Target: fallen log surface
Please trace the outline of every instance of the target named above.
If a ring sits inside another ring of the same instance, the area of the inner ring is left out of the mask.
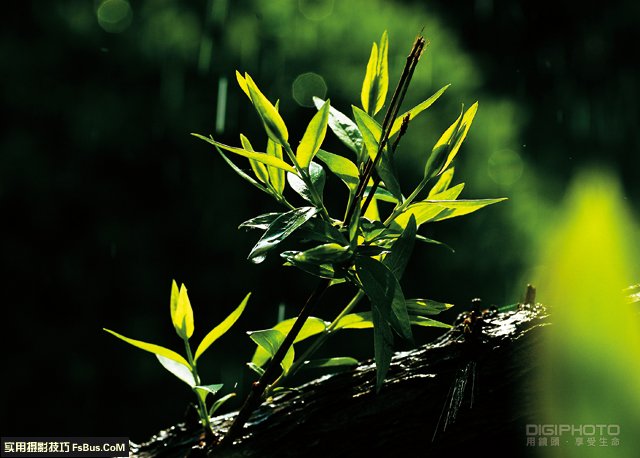
[[[380,392],[375,393],[375,367],[371,361],[360,364],[353,370],[319,378],[265,403],[255,412],[242,437],[226,447],[203,445],[197,424],[182,423],[160,432],[143,444],[131,444],[132,455],[141,458],[162,458],[207,456],[218,457],[349,457],[372,456],[442,456],[457,452],[501,451],[500,456],[507,452],[519,455],[534,451],[526,446],[525,424],[538,422],[535,357],[550,319],[542,306],[522,306],[508,312],[468,313],[458,319],[458,324],[435,341],[411,351],[395,354],[386,382]],[[211,419],[214,427],[223,435],[236,412]]]

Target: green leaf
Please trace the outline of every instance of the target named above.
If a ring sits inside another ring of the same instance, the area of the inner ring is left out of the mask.
[[[268,330],[255,331],[249,333],[250,338],[271,358],[275,355],[285,338],[285,334],[275,329],[266,329]],[[283,369],[286,375],[293,364],[295,355],[293,346],[290,347],[287,352],[281,363]],[[261,365],[256,363],[255,356],[254,354],[253,364]]]
[[[368,113],[375,115],[384,105],[388,89],[388,36],[386,30],[381,37],[379,48],[376,43],[373,44],[371,54],[367,66],[366,72],[361,91],[361,100],[364,110]]]
[[[305,362],[303,367],[306,369],[327,368],[347,366],[353,366],[358,364],[358,360],[354,358],[350,357],[334,357],[332,358],[322,359],[318,359]]]
[[[188,340],[193,333],[194,329],[193,311],[188,297],[187,290],[184,284],[182,284],[179,290],[175,281],[173,279],[170,304],[171,319],[177,334],[184,340]]]
[[[292,173],[296,173],[294,168],[283,160],[276,157],[259,152],[253,152],[240,148],[234,147],[217,142],[210,138],[205,137],[199,134],[192,133],[192,135],[220,148],[238,155],[252,159],[257,161]]]
[[[336,324],[334,329],[368,329],[373,327],[373,324],[371,312],[360,312],[358,313],[354,313],[343,316]]]
[[[260,162],[253,159],[249,158],[249,161],[254,173],[258,180],[265,184],[269,182],[269,175],[267,170],[267,166]],[[240,138],[242,146],[245,150],[251,152],[255,152],[248,138],[240,133]]]
[[[342,245],[347,245],[348,241],[335,225],[341,225],[341,221],[333,220],[334,225],[331,224],[323,219],[315,218],[309,221],[302,227],[298,230],[297,234],[303,242],[315,241],[322,243],[338,243]]]
[[[412,214],[404,230],[392,246],[389,254],[384,258],[383,262],[391,271],[396,278],[401,279],[412,252],[415,244],[417,228],[415,218]]]
[[[452,304],[439,302],[427,299],[409,299],[405,302],[410,315],[436,315],[454,306]]]
[[[227,332],[239,318],[242,314],[252,293],[248,293],[237,308],[218,325],[205,336],[197,348],[194,359],[197,361],[198,359],[216,340]]]
[[[312,162],[309,166],[308,170],[311,181],[318,196],[322,199],[323,192],[326,179],[326,175],[322,166],[314,162]],[[311,191],[308,188],[305,182],[297,175],[289,173],[287,175],[287,180],[292,189],[307,201],[314,204]]]
[[[166,357],[156,353],[157,360],[158,359],[162,366],[175,376],[187,384],[191,387],[195,387],[195,380],[190,368],[181,363],[179,363],[172,359]]]
[[[271,224],[275,221],[275,219],[283,214],[282,212],[273,212],[269,213],[266,213],[250,219],[242,223],[238,227],[238,229],[257,229],[261,230],[266,231]]]
[[[255,108],[263,122],[265,130],[270,139],[283,146],[287,144],[288,140],[288,132],[285,124],[282,118],[276,109],[259,89],[251,77],[245,72],[245,79],[250,96]]]
[[[327,263],[338,264],[349,260],[352,256],[349,246],[345,246],[335,243],[328,243],[307,250],[300,253],[298,257],[306,261],[316,263]]]
[[[358,155],[362,147],[362,137],[355,123],[347,116],[333,107],[330,107],[329,114],[328,125],[337,137],[345,145]],[[325,102],[317,97],[313,97],[313,101],[317,109],[320,109]]]
[[[368,153],[371,160],[375,161],[382,132],[381,127],[372,117],[357,107],[353,106],[354,117],[362,135]],[[399,184],[394,171],[391,159],[389,156],[387,146],[381,151],[382,156],[376,169],[386,187],[398,200],[402,200],[402,195]]]
[[[390,366],[393,353],[393,334],[390,325],[378,307],[373,307],[372,312],[372,320],[374,327],[374,358],[376,365],[376,389],[378,393],[382,387]]]
[[[187,360],[177,353],[171,350],[161,346],[144,342],[126,337],[111,330],[103,328],[103,330],[128,343],[140,349],[158,355],[160,355],[177,362],[189,368],[191,368]]]
[[[324,321],[315,317],[309,317],[304,324],[302,328],[294,340],[294,344],[304,340],[315,335],[325,332],[328,324]],[[263,366],[273,355],[270,351],[263,346],[259,344],[252,359],[252,363],[259,367]],[[284,336],[291,330],[297,318],[293,318],[282,321],[269,330],[277,331]]]
[[[268,192],[268,190],[263,186],[243,171],[238,167],[223,153],[221,149],[215,146],[215,148],[224,160],[238,175],[251,184],[260,190],[264,192]]]
[[[271,166],[267,166],[270,179],[272,185],[279,195],[283,194],[285,187],[285,173],[283,169]],[[267,145],[266,154],[275,158],[283,161],[283,157],[282,146],[276,143],[269,139]]]
[[[483,199],[461,200],[427,200],[415,204],[417,210],[422,216],[437,212],[437,214],[425,220],[424,222],[434,222],[461,216],[469,214],[487,206],[507,200],[506,198],[499,198],[495,199]]]
[[[215,395],[225,385],[221,384],[214,384],[210,385],[199,385],[192,388],[198,395],[203,402],[205,402],[208,395],[210,394]]]
[[[283,266],[294,266],[305,272],[320,278],[330,279],[343,278],[346,274],[346,269],[338,267],[337,269],[333,264],[312,262],[308,261],[302,256],[302,252],[296,251],[286,251],[280,254],[286,261]]]
[[[236,396],[236,393],[230,393],[226,395],[215,401],[212,405],[209,411],[209,416],[213,416],[218,409],[225,403],[232,398]]]
[[[299,165],[303,168],[308,168],[313,158],[316,154],[325,138],[329,114],[330,103],[328,99],[311,120],[296,151],[296,157]]]
[[[236,70],[235,75],[236,75],[236,79],[241,89],[251,101],[251,96],[249,92],[245,78]]]
[[[429,318],[421,316],[411,316],[411,324],[426,327],[436,327],[440,328],[449,329],[453,327],[448,324]]]
[[[330,171],[333,173],[345,183],[350,190],[357,188],[359,180],[359,172],[357,166],[347,158],[320,149],[318,152],[316,157],[326,164]]]
[[[381,262],[371,258],[358,256],[355,263],[357,273],[363,288],[372,303],[372,311],[377,311],[387,320],[399,335],[408,340],[412,340],[412,335],[409,317],[406,307],[404,295],[398,281],[390,269]]]
[[[430,156],[426,164],[424,174],[425,178],[430,178],[438,175],[447,169],[457,154],[463,141],[466,137],[478,107],[477,101],[448,128],[435,145]]]
[[[265,370],[255,364],[256,363],[251,362],[246,363],[246,364],[249,368],[255,372],[260,376],[262,376],[265,372]]]
[[[428,200],[409,205],[406,210],[395,219],[395,223],[404,228],[407,224],[411,216],[415,216],[417,227],[429,221],[433,221],[444,209],[443,207],[432,204]],[[432,196],[432,200],[453,201],[458,197],[464,188],[464,182],[458,185]]]
[[[451,167],[444,172],[440,175],[438,180],[434,186],[429,190],[428,198],[432,198],[436,195],[447,190],[450,185],[454,175],[455,168]]]
[[[314,207],[301,207],[282,214],[276,218],[253,248],[248,257],[249,260],[257,264],[263,262],[268,252],[274,248],[297,229],[303,225],[317,213],[318,209]]]
[[[412,120],[418,115],[422,112],[427,109],[449,88],[450,84],[447,84],[426,100],[422,102],[406,112],[399,116],[395,119],[390,132],[390,137],[396,134],[400,130],[402,123],[403,118],[408,115],[410,116],[410,120]]]

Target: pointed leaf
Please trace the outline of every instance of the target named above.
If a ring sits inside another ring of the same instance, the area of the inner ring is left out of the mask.
[[[311,120],[300,143],[297,148],[296,157],[299,165],[303,168],[308,168],[313,158],[316,154],[325,138],[329,114],[330,103],[328,99]]]
[[[428,198],[432,198],[436,195],[447,190],[450,185],[453,178],[455,169],[451,167],[441,174],[437,182],[431,189],[428,194]]]
[[[187,384],[191,387],[195,387],[195,380],[190,368],[184,365],[162,355],[156,354],[157,359],[158,359],[162,366],[170,372],[175,376]]]
[[[250,337],[260,348],[264,350],[269,357],[273,357],[275,355],[285,338],[285,334],[275,329],[266,329],[268,330],[255,331],[249,333]],[[287,352],[281,363],[281,367],[282,367],[286,375],[293,364],[295,355],[293,346],[290,347]],[[252,362],[257,365],[255,358]]]
[[[406,302],[408,311],[410,315],[436,315],[454,306],[452,304],[444,303],[427,299],[408,299]]]
[[[303,368],[308,369],[327,368],[349,366],[353,366],[358,364],[358,360],[354,358],[350,357],[334,357],[332,358],[322,359],[318,359],[305,362]]]
[[[294,341],[294,344],[304,340],[315,335],[322,333],[326,330],[328,324],[319,318],[309,317],[305,323]],[[259,367],[263,366],[270,358],[273,354],[268,351],[265,347],[258,344],[258,348],[256,350],[252,359],[252,363]],[[279,332],[284,336],[289,333],[297,318],[293,318],[282,321],[270,329]]]
[[[251,184],[260,190],[264,192],[268,192],[266,188],[251,177],[238,167],[223,153],[221,149],[215,146],[215,148],[224,160],[238,175]]]
[[[249,92],[245,78],[236,70],[235,75],[236,75],[236,79],[241,89],[251,101],[251,96]]]
[[[487,206],[507,200],[507,198],[498,198],[496,199],[483,199],[461,200],[453,200],[449,201],[441,200],[430,200],[424,201],[426,206],[428,204],[438,206],[444,209],[443,211],[429,221],[435,222],[469,214]]]
[[[404,230],[392,246],[389,254],[384,257],[383,262],[391,271],[397,279],[401,279],[412,252],[415,244],[416,234],[416,229],[417,229],[415,217],[412,214]]]
[[[328,125],[337,137],[350,149],[357,154],[358,154],[362,147],[362,137],[355,123],[347,116],[333,107],[330,107],[329,112]],[[317,109],[319,109],[323,106],[324,101],[314,96],[313,101]]]
[[[259,89],[251,77],[245,72],[245,78],[251,99],[255,108],[263,122],[264,127],[267,134],[273,141],[283,146],[287,144],[288,140],[288,132],[285,124],[282,118],[274,106],[264,95]]]
[[[374,41],[366,70],[365,76],[361,91],[361,102],[363,110],[370,114],[375,107],[377,101],[378,87],[377,73],[378,57],[378,46]]]
[[[238,307],[217,326],[205,336],[197,348],[194,359],[197,361],[198,359],[206,350],[211,345],[220,337],[226,333],[242,314],[252,293],[248,293]]]
[[[208,394],[210,394],[214,395],[222,389],[224,385],[222,384],[212,384],[210,385],[199,385],[194,387],[194,391],[195,390],[203,395],[204,395],[204,400]]]
[[[268,170],[270,181],[272,185],[279,195],[283,194],[285,187],[285,173],[283,169],[271,166],[268,166]],[[272,156],[284,162],[283,157],[282,146],[276,143],[269,139],[268,142],[266,152],[267,155]]]
[[[422,112],[427,109],[449,88],[450,84],[447,84],[426,100],[422,102],[406,112],[399,116],[395,119],[390,132],[390,137],[396,134],[400,130],[402,123],[403,118],[408,115],[410,116],[410,120],[412,120]]]
[[[171,359],[189,368],[190,366],[186,359],[177,353],[171,350],[161,346],[129,338],[128,338],[109,329],[103,328],[103,330],[128,343],[142,350]]]
[[[373,324],[371,312],[360,312],[358,313],[354,313],[343,316],[336,324],[334,330],[342,329],[369,329],[373,327]]]
[[[362,135],[368,153],[371,160],[375,161],[378,150],[380,138],[382,134],[381,126],[369,115],[357,107],[353,106],[354,117]],[[382,156],[379,161],[376,169],[386,187],[398,200],[402,200],[402,196],[399,184],[394,171],[391,159],[388,153],[388,148],[385,147],[381,153]]]
[[[424,201],[412,204],[402,213],[395,219],[395,223],[404,228],[407,224],[411,216],[414,215],[416,219],[416,223],[418,227],[426,222],[431,221],[444,211],[444,208],[440,206],[428,203],[430,201]],[[460,194],[464,187],[464,183],[462,183],[433,196],[431,200],[454,201]]]
[[[188,297],[187,290],[184,284],[182,284],[179,291],[177,303],[174,310],[173,297],[173,292],[172,295],[172,301],[171,318],[176,332],[182,339],[187,340],[192,336],[194,329],[194,324],[193,311]]]
[[[385,29],[381,38],[378,53],[377,73],[378,85],[378,91],[374,113],[374,115],[380,111],[384,105],[387,96],[389,80],[388,71],[388,35]]]
[[[258,179],[260,181],[265,184],[269,182],[269,175],[267,170],[267,166],[260,162],[253,159],[249,158],[249,162],[253,170],[255,175]],[[242,146],[246,151],[251,152],[255,152],[248,138],[241,134],[240,138]]]
[[[265,370],[259,366],[252,362],[245,363],[249,368],[255,372],[260,376],[261,376],[264,374]],[[257,347],[260,348],[262,347]]]
[[[309,166],[308,172],[312,183],[317,193],[320,197],[322,199],[324,187],[326,179],[326,174],[322,166],[314,162],[312,162]],[[297,175],[289,173],[287,175],[287,180],[292,189],[307,201],[314,204],[311,191],[308,188],[305,182]]]
[[[256,229],[266,231],[271,224],[275,221],[275,219],[283,214],[282,212],[273,212],[271,213],[266,213],[250,219],[242,223],[238,227],[238,229]]]
[[[358,256],[355,263],[357,273],[363,288],[372,303],[372,310],[380,313],[383,318],[387,319],[397,333],[404,338],[408,340],[412,340],[412,335],[409,317],[406,307],[405,299],[401,288],[396,278],[389,268],[379,261],[371,258]]]
[[[274,248],[297,229],[303,225],[317,213],[318,209],[314,207],[301,207],[282,214],[275,219],[252,250],[248,257],[249,260],[257,264],[263,262],[268,252]]]
[[[453,327],[448,324],[426,317],[420,316],[411,316],[411,324],[426,327],[436,327],[440,328],[449,329]]]
[[[192,135],[209,143],[232,153],[252,159],[260,162],[292,173],[297,173],[291,165],[276,157],[259,152],[253,152],[240,148],[227,145],[217,142],[210,138],[205,137],[199,134],[192,133]]]
[[[317,154],[317,158],[324,162],[331,172],[340,178],[350,189],[354,189],[357,187],[359,180],[359,172],[357,166],[347,158],[331,153],[325,151],[320,149]]]
[[[213,416],[218,409],[225,403],[232,398],[236,396],[236,393],[230,393],[226,395],[215,401],[212,405],[209,411],[209,416]]]

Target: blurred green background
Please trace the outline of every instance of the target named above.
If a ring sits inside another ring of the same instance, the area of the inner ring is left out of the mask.
[[[419,246],[402,282],[409,297],[421,296],[455,303],[459,312],[476,296],[488,303],[505,304],[517,301],[527,281],[536,276],[539,236],[555,226],[556,207],[575,172],[586,164],[609,169],[620,179],[622,200],[638,215],[640,196],[638,176],[640,80],[628,45],[639,42],[640,3],[632,1],[597,2],[490,0],[443,1],[321,0],[217,0],[182,2],[175,0],[116,0],[16,1],[0,32],[3,120],[0,141],[0,201],[2,217],[4,373],[0,407],[3,435],[125,435],[139,441],[180,420],[191,393],[160,367],[154,357],[130,349],[100,331],[105,326],[132,337],[179,348],[168,315],[171,278],[187,285],[195,312],[197,337],[229,313],[250,289],[254,293],[246,313],[235,329],[201,360],[205,381],[236,384],[241,394],[253,377],[243,365],[254,351],[243,331],[268,327],[277,319],[279,304],[284,304],[287,316],[295,314],[314,282],[298,271],[280,268],[276,257],[256,267],[245,260],[257,234],[236,231],[239,222],[277,207],[239,179],[206,144],[188,133],[214,134],[222,142],[237,145],[241,131],[257,145],[267,142],[254,111],[235,83],[234,70],[248,71],[271,100],[278,99],[293,138],[299,138],[315,110],[309,107],[311,95],[327,96],[344,113],[357,103],[371,44],[387,28],[390,40],[390,80],[396,81],[415,35],[422,29],[431,43],[418,68],[405,105],[420,101],[447,83],[453,84],[442,98],[413,124],[397,158],[405,194],[416,183],[430,147],[458,115],[461,105],[480,101],[479,113],[457,161],[455,182],[467,182],[463,197],[510,197],[508,201],[465,218],[439,223],[424,234],[454,246],[455,254],[434,246]],[[355,356],[368,356],[370,336],[333,344],[350,346]],[[341,305],[343,290],[328,296],[327,316]],[[325,147],[338,153],[338,144],[332,136]]]

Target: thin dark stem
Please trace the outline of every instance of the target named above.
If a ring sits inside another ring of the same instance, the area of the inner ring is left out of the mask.
[[[416,39],[408,56],[406,63],[399,81],[396,87],[382,124],[382,134],[379,142],[377,154],[373,162],[370,157],[366,164],[362,175],[354,198],[344,220],[345,224],[349,223],[355,212],[356,206],[360,204],[365,192],[367,184],[381,158],[382,152],[387,145],[393,123],[396,118],[410,82],[417,63],[423,51],[426,42],[423,36],[419,35]],[[379,182],[380,178],[376,177],[375,181]]]
[[[229,429],[222,442],[224,444],[231,444],[235,438],[239,436],[245,424],[257,407],[261,404],[263,395],[266,389],[277,377],[280,371],[280,365],[289,349],[293,344],[304,324],[318,304],[320,300],[330,285],[331,280],[323,280],[316,288],[309,297],[300,312],[294,324],[277,351],[269,363],[265,371],[258,381],[253,383],[251,390],[238,414]]]

